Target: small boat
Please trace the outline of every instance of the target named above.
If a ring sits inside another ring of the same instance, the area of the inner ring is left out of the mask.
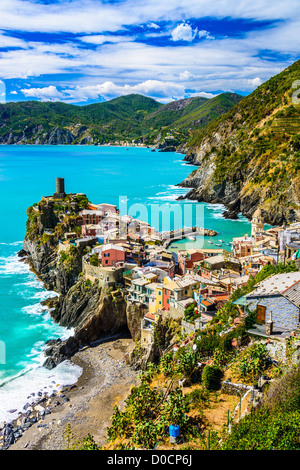
[[[209,241],[208,242],[209,244],[213,244],[213,242]]]
[[[220,239],[218,241],[222,243],[224,243],[224,241]]]
[[[219,244],[214,244],[217,246],[221,247],[223,245]]]
[[[188,238],[187,236],[188,240],[195,241],[196,239],[196,237],[192,236],[188,236]]]

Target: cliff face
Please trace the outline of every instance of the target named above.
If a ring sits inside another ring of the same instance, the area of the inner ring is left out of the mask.
[[[259,87],[250,95],[244,98],[226,114],[206,128],[205,132],[199,133],[190,144],[184,160],[200,167],[189,175],[179,186],[191,188],[186,197],[203,202],[223,203],[226,207],[225,217],[236,218],[239,211],[250,219],[257,208],[261,209],[266,223],[277,225],[297,220],[300,216],[300,146],[299,142],[300,126],[300,105],[293,101],[293,85],[300,72],[300,60]]]
[[[146,312],[144,306],[127,302],[121,291],[114,291],[106,285],[99,287],[96,283],[90,284],[81,278],[75,285],[71,287],[66,295],[60,297],[52,315],[55,321],[65,326],[74,328],[74,335],[80,342],[87,343],[94,341],[102,337],[115,334],[127,327],[130,332],[132,338],[135,339],[140,336],[140,326],[141,320]]]
[[[96,340],[104,336],[115,334],[123,328],[127,326],[126,315],[126,303],[122,297],[114,297],[108,288],[86,283],[85,279],[80,279],[77,283],[70,288],[66,295],[60,297],[57,305],[55,309],[52,313],[54,320],[63,326],[74,328],[74,336],[83,343],[88,343]]]
[[[23,244],[23,248],[28,258],[26,259],[37,276],[43,283],[46,289],[55,291],[64,296],[68,291],[77,281],[78,277],[82,270],[82,261],[83,250],[79,248],[73,251],[72,256],[69,257],[69,263],[60,263],[60,257],[55,246],[50,243],[40,243],[30,240],[24,240]]]

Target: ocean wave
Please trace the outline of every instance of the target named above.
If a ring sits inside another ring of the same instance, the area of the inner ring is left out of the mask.
[[[37,304],[29,305],[25,306],[21,309],[23,313],[30,315],[41,315],[48,312],[48,311],[47,307],[40,304],[41,303],[35,303]]]
[[[23,241],[17,241],[13,242],[0,242],[0,245],[12,246],[16,246],[24,244],[23,243]]]
[[[29,265],[21,261],[18,255],[14,254],[7,257],[0,257],[0,275],[11,276],[11,275],[20,274],[31,273]]]
[[[23,411],[26,403],[33,404],[40,393],[51,395],[54,390],[58,390],[65,386],[75,384],[82,373],[82,368],[73,364],[69,361],[64,361],[53,369],[49,370],[43,367],[39,364],[36,364],[30,368],[25,369],[14,376],[4,381],[0,387],[0,422],[4,421],[9,422],[17,418],[18,414]]]
[[[170,195],[158,196],[159,195],[152,197],[148,197],[149,200],[167,201],[174,201],[176,200],[178,196],[176,195]]]
[[[166,188],[166,190],[157,192],[154,196],[150,196],[146,199],[151,200],[171,201],[175,201],[179,196],[181,196],[185,195],[187,191],[183,188],[179,188],[178,186],[174,185],[160,185],[160,187],[162,187]]]
[[[42,290],[44,291],[36,292],[33,296],[34,299],[39,299],[40,301],[41,302],[50,298],[57,297],[59,296],[59,294],[53,291],[52,291]]]

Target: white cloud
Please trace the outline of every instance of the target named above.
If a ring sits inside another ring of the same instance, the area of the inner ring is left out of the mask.
[[[147,26],[150,28],[159,29],[159,27],[156,23],[150,22]]]
[[[5,103],[6,99],[6,86],[4,82],[0,80],[0,103]]]
[[[55,86],[51,85],[50,86],[41,88],[37,88],[21,89],[21,92],[27,97],[34,97],[39,99],[42,101],[58,101],[63,99],[64,95],[60,92],[59,92]]]
[[[188,80],[194,77],[194,75],[190,72],[186,70],[186,71],[180,73],[179,76],[180,80]]]
[[[248,79],[248,83],[249,83],[251,87],[255,88],[261,85],[264,82],[258,77],[256,77],[252,79]]]
[[[216,97],[214,96],[218,96],[218,94],[216,94],[205,92],[196,92],[192,93],[188,93],[188,96],[191,97],[202,97],[210,99]]]
[[[0,48],[10,48],[14,47],[21,48],[27,48],[27,46],[26,42],[20,39],[3,34],[3,32],[0,32]]]
[[[106,42],[116,43],[123,42],[129,42],[135,39],[135,37],[131,37],[118,35],[114,36],[115,35],[91,35],[89,36],[84,36],[80,38],[81,41],[86,43],[98,45],[104,44]]]
[[[14,90],[9,93],[12,94],[16,95],[17,93],[18,92]]]
[[[162,102],[168,102],[173,99],[179,99],[185,97],[185,90],[184,86],[173,82],[164,82],[157,80],[148,80],[134,85],[120,85],[110,81],[106,81],[100,84],[84,86],[66,87],[60,91],[53,85],[42,88],[36,88],[22,89],[21,92],[27,97],[32,97],[37,98],[43,101],[83,102],[92,99],[92,100],[103,99],[108,100],[116,97],[134,93],[141,94],[152,97]]]
[[[198,33],[199,38],[214,39],[215,39],[214,36],[211,35],[208,31],[204,30],[200,30]]]
[[[184,22],[179,25],[172,31],[171,36],[173,41],[178,41],[182,40],[190,42],[194,39],[197,33],[197,29],[193,30],[191,26]]]
[[[209,93],[225,90],[236,90],[251,91],[261,83],[282,70],[298,57],[300,46],[299,0],[292,0],[288,3],[277,0],[257,0],[234,2],[227,0],[212,2],[208,0],[160,0],[147,0],[138,3],[133,0],[112,3],[93,0],[71,0],[48,3],[30,0],[0,0],[0,42],[6,50],[0,50],[0,68],[1,78],[6,79],[63,74],[62,97],[59,90],[45,91],[52,82],[36,85],[40,99],[75,99],[81,96],[83,100],[89,99],[89,95],[110,97],[129,92],[138,92],[165,99],[184,96],[184,87]],[[271,19],[280,20],[270,28],[250,31],[242,38],[195,41],[196,38],[213,39],[212,33],[204,29],[198,32],[186,19],[208,17],[224,18]],[[58,33],[62,31],[76,33],[77,37],[75,41],[46,43],[13,38],[4,29]],[[164,35],[174,41],[163,47],[156,46],[154,40],[143,43],[142,38]],[[271,61],[261,52],[265,50],[286,54]],[[136,26],[145,25],[141,38],[132,35],[130,26]],[[175,43],[181,40],[185,41],[184,45]],[[193,87],[189,86],[188,81],[192,81]],[[98,46],[92,48],[88,44]]]
[[[53,32],[66,32],[90,34],[107,31],[116,32],[124,29],[124,25],[157,24],[161,21],[183,22],[188,18],[203,18],[208,17],[259,20],[283,20],[299,18],[299,0],[290,0],[286,2],[279,0],[252,0],[242,0],[238,2],[232,2],[232,0],[213,1],[209,0],[164,0],[146,0],[142,3],[135,0],[127,0],[112,3],[95,0],[85,0],[59,1],[47,4],[31,0],[0,0],[0,28],[15,31],[16,25],[20,25],[24,31]]]
[[[106,99],[111,99],[115,97],[134,93],[141,94],[153,97],[159,100],[166,100],[170,101],[173,95],[177,98],[181,98],[184,96],[185,90],[183,86],[173,82],[165,82],[157,80],[146,80],[146,81],[133,85],[118,85],[111,81],[107,81],[101,84],[86,86],[78,86],[71,90],[64,90],[64,93],[68,94],[73,101],[85,101],[88,99],[97,99],[98,97],[102,97]]]

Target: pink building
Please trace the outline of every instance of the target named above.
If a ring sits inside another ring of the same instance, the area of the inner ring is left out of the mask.
[[[99,210],[83,210],[81,213],[82,221],[82,225],[96,224],[96,225],[100,223],[104,216],[104,212]]]
[[[122,247],[117,245],[109,244],[108,244],[103,246],[101,258],[102,256],[102,266],[107,266],[111,267],[112,266],[116,266],[116,264],[121,262],[125,263],[125,249]]]

